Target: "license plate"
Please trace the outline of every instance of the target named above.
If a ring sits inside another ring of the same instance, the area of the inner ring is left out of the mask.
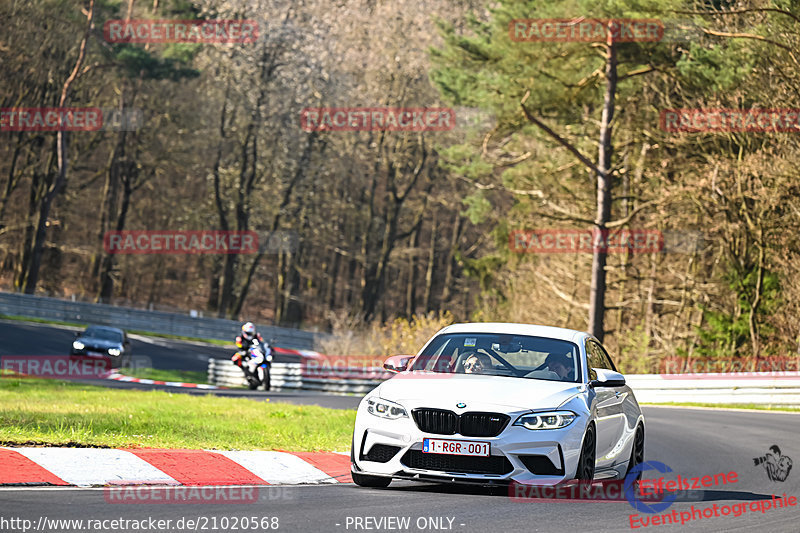
[[[423,441],[423,453],[432,453],[454,455],[461,455],[486,457],[490,455],[490,443],[486,442],[466,441],[435,439],[424,438]]]
[[[104,354],[99,352],[89,351],[87,353],[88,356],[98,357],[102,357]]]

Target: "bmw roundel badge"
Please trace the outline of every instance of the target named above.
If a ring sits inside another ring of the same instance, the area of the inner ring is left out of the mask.
[[[460,402],[456,404],[456,407],[461,408],[465,408],[466,406],[466,404],[462,402]]]

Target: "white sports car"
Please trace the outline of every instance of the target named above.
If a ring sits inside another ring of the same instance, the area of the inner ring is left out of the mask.
[[[554,327],[499,323],[470,323],[447,326],[431,338],[416,356],[393,356],[383,366],[396,374],[366,395],[358,407],[351,452],[352,478],[358,486],[387,487],[393,478],[423,481],[491,484],[521,483],[549,486],[569,480],[620,479],[644,458],[645,420],[633,393],[600,343],[588,333]]]

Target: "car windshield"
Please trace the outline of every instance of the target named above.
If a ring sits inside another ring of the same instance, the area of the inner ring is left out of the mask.
[[[118,342],[122,342],[122,334],[118,331],[102,328],[89,327],[91,328],[87,328],[83,335],[85,337],[89,337],[104,340]]]
[[[443,334],[436,337],[414,361],[410,370],[422,370],[440,373],[457,373],[490,375],[559,381],[578,382],[579,372],[579,350],[576,344],[563,340],[540,337],[503,334],[475,333],[461,333],[457,334]]]

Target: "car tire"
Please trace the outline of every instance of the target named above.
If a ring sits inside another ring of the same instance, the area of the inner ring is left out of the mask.
[[[640,423],[637,427],[634,437],[632,449],[626,474],[626,479],[627,476],[635,466],[644,462],[644,453],[645,437],[644,428]],[[642,473],[640,471],[634,481],[640,481]]]
[[[351,472],[351,476],[355,484],[363,487],[380,488],[384,488],[389,486],[391,482],[391,478],[387,477],[375,476]]]
[[[575,477],[578,481],[590,482],[594,480],[596,451],[596,432],[593,424],[588,424],[584,437]]]

